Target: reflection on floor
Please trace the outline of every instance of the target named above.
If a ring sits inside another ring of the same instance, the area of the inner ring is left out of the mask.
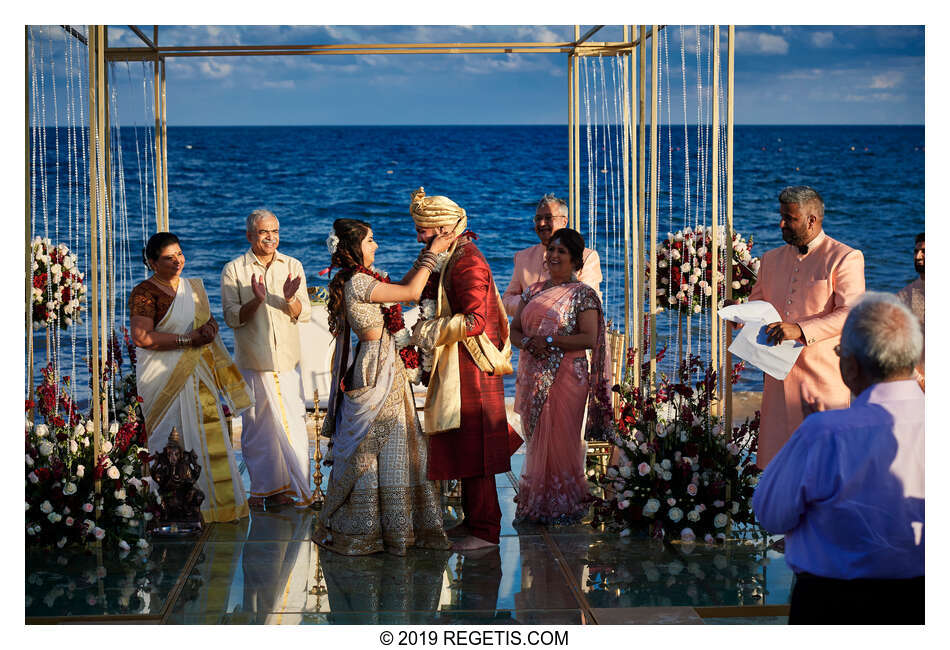
[[[412,624],[433,623],[620,624],[627,623],[770,624],[786,622],[792,574],[780,553],[742,541],[731,541],[724,547],[665,545],[646,539],[619,538],[584,525],[553,527],[513,524],[515,484],[523,456],[514,456],[512,474],[498,476],[498,491],[503,510],[502,537],[499,547],[464,556],[446,552],[415,550],[405,558],[384,554],[362,557],[343,557],[321,550],[309,540],[316,512],[291,508],[255,512],[240,522],[213,525],[200,540],[156,541],[147,557],[119,559],[27,552],[26,622],[101,620],[212,624]]]

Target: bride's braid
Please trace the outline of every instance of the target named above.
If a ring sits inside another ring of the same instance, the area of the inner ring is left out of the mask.
[[[337,336],[343,329],[345,322],[345,302],[343,290],[344,285],[353,275],[357,267],[363,264],[361,248],[362,241],[371,228],[370,224],[360,220],[342,218],[334,221],[334,232],[339,239],[336,250],[331,257],[332,265],[340,269],[331,280],[328,287],[328,323],[331,334]]]

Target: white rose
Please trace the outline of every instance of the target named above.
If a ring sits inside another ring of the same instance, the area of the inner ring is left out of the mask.
[[[32,458],[29,454],[25,454],[25,462],[27,467],[32,467],[34,466],[34,462]]]
[[[687,517],[689,521],[693,522],[697,522],[700,520],[701,516],[699,512],[695,510],[687,512]]]
[[[124,504],[117,507],[115,511],[118,516],[128,519],[134,516],[134,511],[128,504]]]
[[[79,448],[79,447],[78,443],[74,440],[70,440],[69,443],[69,449],[70,453],[74,454],[78,452]]]
[[[691,267],[692,266],[688,263],[683,263],[680,268],[681,268],[681,272],[685,273],[690,271]]]
[[[722,528],[726,526],[728,522],[728,516],[724,513],[718,513],[714,519],[714,524],[716,528]]]
[[[45,514],[51,513],[53,509],[52,505],[48,500],[44,500],[40,506],[40,510]]]
[[[607,471],[607,475],[612,479],[617,478],[618,474],[617,468],[613,467],[609,467]]]
[[[689,528],[684,528],[680,534],[681,539],[686,542],[695,541],[696,537],[695,533]]]
[[[146,521],[151,521],[153,517],[152,513],[148,512],[144,512],[143,515],[143,519]]]
[[[659,500],[655,498],[650,498],[646,503],[643,508],[643,514],[648,516],[653,514],[657,512],[660,508],[660,504]]]
[[[58,548],[63,548],[67,542],[67,538],[66,537],[62,537],[56,544]]]
[[[128,484],[133,487],[137,488],[135,489],[140,489],[142,486],[142,482],[137,477],[133,477],[128,480]]]
[[[114,491],[114,495],[117,500],[125,500],[126,497],[126,493],[124,489],[120,488],[119,490]]]
[[[85,434],[85,429],[82,424],[77,424],[72,433],[73,437],[79,438]]]
[[[47,517],[51,523],[58,523],[62,518],[63,517],[59,514],[54,512],[51,512]]]
[[[736,514],[738,513],[740,508],[740,504],[737,502],[733,501],[731,506],[731,510],[732,514]]]
[[[148,548],[149,547],[149,543],[143,538],[139,538],[139,539],[136,544],[138,548],[143,549],[143,550]]]
[[[748,279],[744,278],[740,280],[740,285],[744,286],[748,284],[749,283]]]
[[[107,471],[108,478],[116,480],[120,478],[120,474],[118,470],[115,466],[111,466]]]
[[[661,462],[661,467],[665,470],[666,470],[670,469],[671,465],[671,463],[669,459],[663,459]]]
[[[77,493],[77,487],[73,482],[68,482],[63,489],[63,494],[67,495],[71,495]]]
[[[125,540],[121,540],[118,545],[119,549],[124,550],[122,551],[127,551],[131,550],[129,545]]]
[[[103,440],[101,444],[101,452],[107,454],[112,450],[113,446],[111,442],[107,440]]]
[[[664,471],[662,475],[663,480],[668,481],[672,480],[672,475],[670,471]]]
[[[619,468],[619,472],[620,476],[624,478],[630,478],[632,472],[630,466],[624,466]]]
[[[109,431],[113,436],[118,433],[119,429],[119,425],[118,422],[114,421],[110,423]]]
[[[47,425],[43,424],[40,424],[35,426],[35,435],[40,438],[46,437],[49,432]]]
[[[85,469],[84,465],[79,465],[78,464],[75,470],[75,473],[78,478],[83,478]]]
[[[28,479],[31,483],[36,484],[39,482],[39,479],[35,472],[30,472],[27,477]]]
[[[683,516],[683,513],[681,509],[677,507],[673,507],[668,511],[668,516],[671,521],[675,523],[681,520]]]
[[[132,465],[130,464],[126,464],[123,468],[123,473],[127,475],[131,475],[133,473],[134,469]]]
[[[85,423],[85,428],[86,432],[90,434],[94,432],[94,422],[90,420]]]

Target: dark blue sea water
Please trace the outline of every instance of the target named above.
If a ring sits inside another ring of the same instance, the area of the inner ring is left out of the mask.
[[[203,277],[216,315],[220,321],[219,274],[224,264],[248,248],[244,235],[245,216],[255,208],[266,207],[280,218],[282,251],[301,260],[310,285],[327,282],[316,274],[330,261],[324,242],[334,219],[345,216],[370,221],[379,243],[376,265],[400,277],[419,251],[408,210],[410,192],[421,185],[428,194],[446,194],[464,207],[501,292],[510,279],[515,251],[538,243],[532,225],[535,203],[546,191],[568,196],[568,132],[565,126],[384,126],[376,127],[169,127],[168,133],[170,229],[181,237],[187,261],[185,275]],[[824,229],[831,236],[865,252],[867,288],[894,292],[913,278],[912,254],[914,235],[924,229],[924,126],[736,126],[735,131],[734,229],[755,239],[754,254],[782,244],[778,223],[777,193],[786,185],[808,184],[819,190],[826,202]],[[698,220],[711,224],[711,186],[698,187],[697,127],[662,127],[658,210],[660,235]],[[620,193],[598,169],[619,162],[619,152],[603,128],[591,136],[592,165],[599,225],[595,244],[605,265],[608,316],[620,321],[623,309],[622,254],[605,228],[604,204],[618,205]],[[138,263],[142,242],[143,206],[146,235],[155,231],[150,198],[140,193],[138,180],[145,149],[145,131],[125,127],[122,140],[129,248],[133,257],[127,284],[146,278],[146,268]],[[582,134],[582,235],[590,236],[586,133]],[[684,213],[685,150],[690,149],[690,213]],[[48,190],[53,194],[54,154],[52,134],[47,135]],[[761,386],[761,373],[748,373],[739,388],[754,390]],[[65,176],[66,136],[61,128],[60,174]],[[233,347],[231,332],[222,325],[225,342]],[[661,333],[666,332],[666,316],[660,316]],[[122,304],[118,304],[117,321],[122,319]]]

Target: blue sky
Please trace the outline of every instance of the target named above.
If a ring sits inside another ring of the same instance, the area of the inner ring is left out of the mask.
[[[567,123],[567,55],[516,55],[448,54],[438,55],[238,57],[170,59],[167,66],[168,120],[170,125],[297,124],[550,124]],[[736,122],[744,124],[924,124],[925,27],[919,26],[738,26],[736,54]],[[567,41],[573,37],[570,25],[524,26],[163,26],[159,42],[168,45],[381,43],[390,42]],[[670,84],[664,92],[675,101],[669,107],[673,122],[682,122],[682,56],[685,52],[688,120],[696,114],[696,28],[670,25],[663,36],[669,55],[660,55]],[[140,42],[128,29],[118,25],[111,30],[111,45],[134,45]],[[607,26],[591,40],[621,40],[620,26]],[[708,56],[709,37],[702,28],[701,57]],[[132,64],[135,78],[141,64]],[[136,105],[128,113],[141,111]]]

